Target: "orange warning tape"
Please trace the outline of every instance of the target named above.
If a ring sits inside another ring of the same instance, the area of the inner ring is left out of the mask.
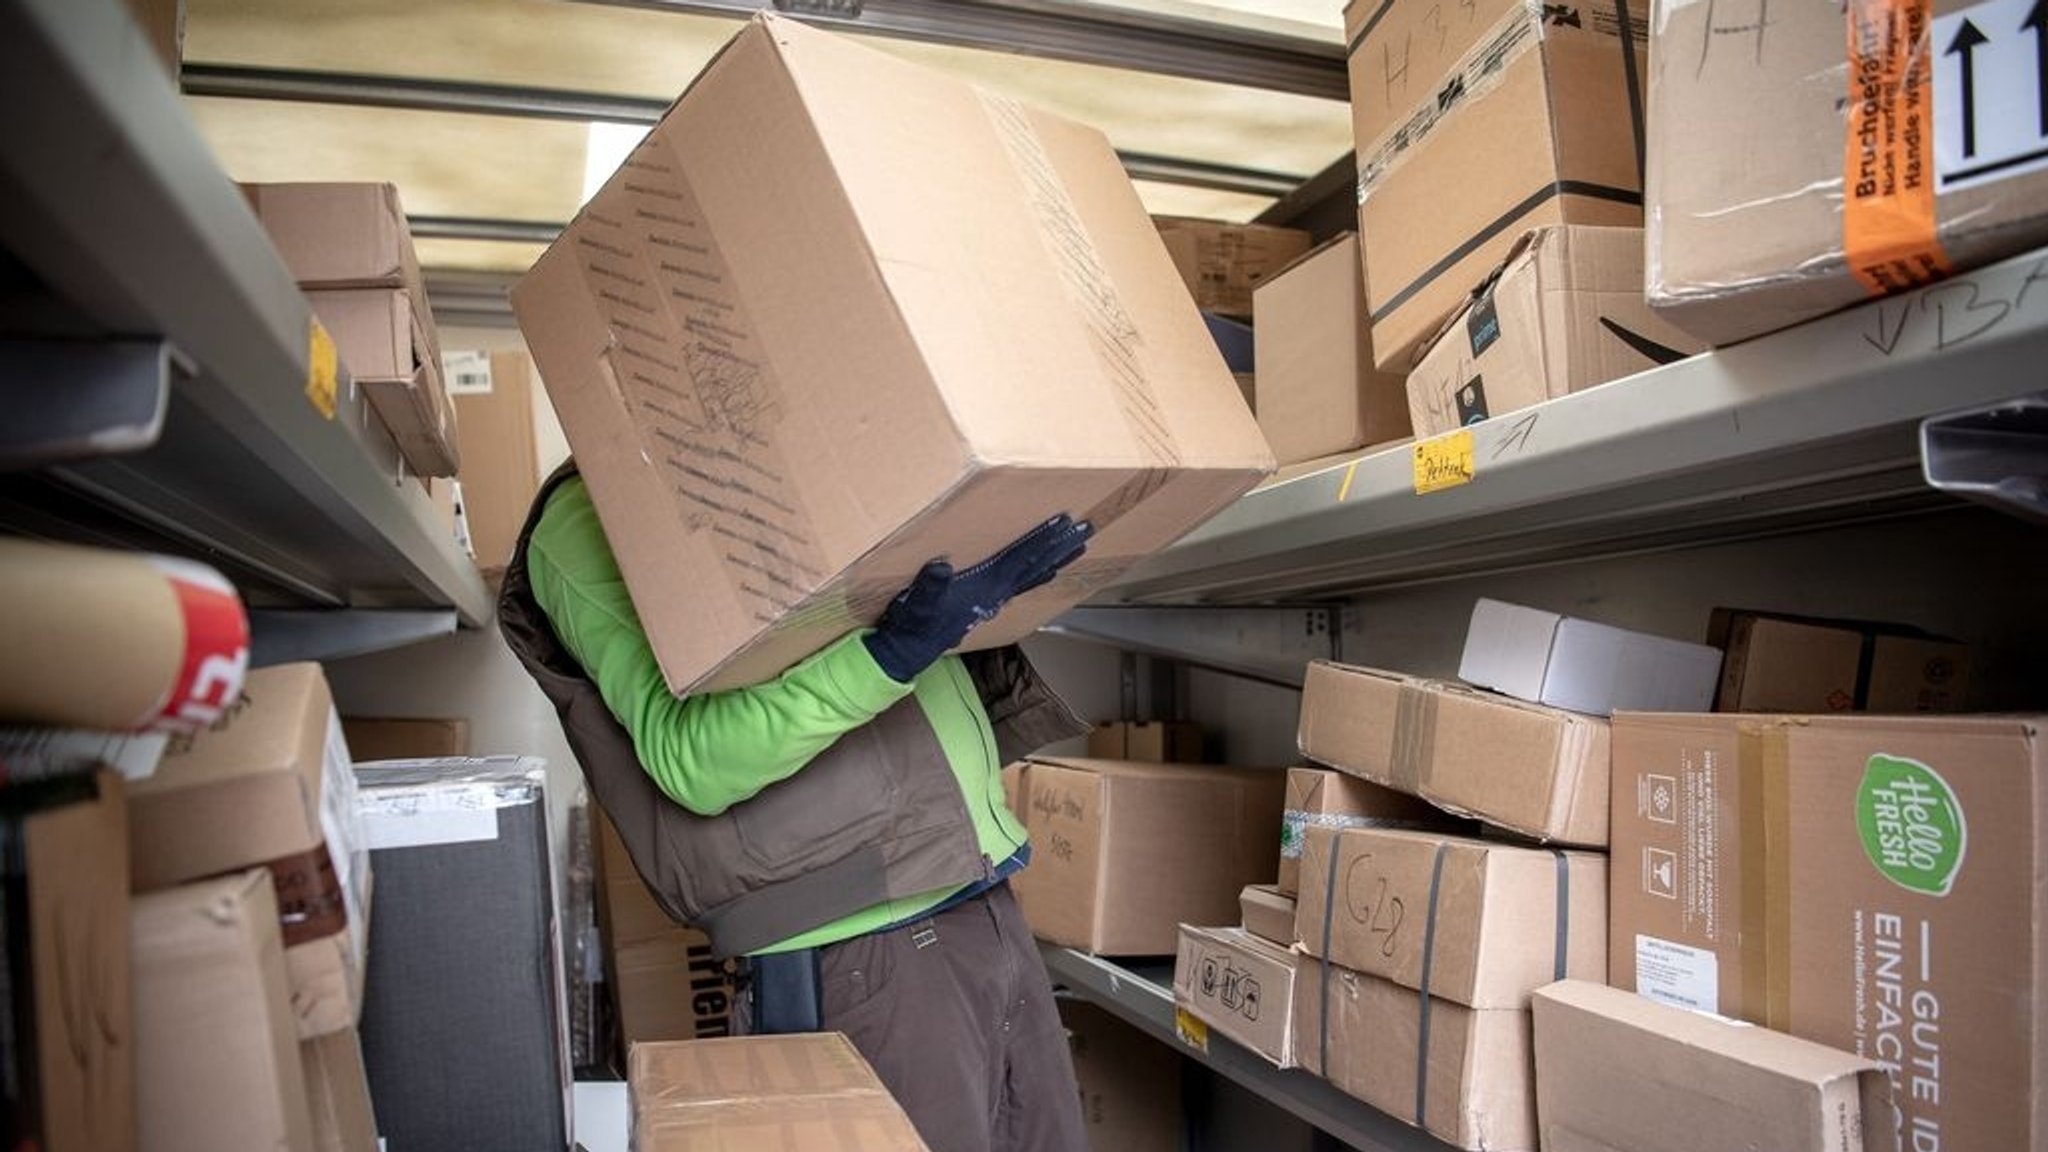
[[[1849,86],[1844,168],[1844,253],[1851,269],[1873,297],[1903,290],[1944,278],[1953,270],[1939,242],[1934,187],[1932,92],[1930,37],[1932,0],[1848,0],[1846,9]]]

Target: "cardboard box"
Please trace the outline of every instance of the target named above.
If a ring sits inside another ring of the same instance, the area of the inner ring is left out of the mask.
[[[1710,711],[1722,660],[1721,650],[1481,597],[1475,604],[1459,670],[1461,680],[1528,701],[1604,717],[1619,711]]]
[[[1709,624],[1709,642],[1726,650],[1715,708],[1725,712],[1948,712],[1961,710],[1968,696],[1968,647],[1900,625],[1801,617],[1716,608]]]
[[[1635,0],[1597,0],[1572,6],[1507,5],[1461,56],[1426,82],[1384,137],[1359,147],[1360,224],[1375,361],[1382,371],[1406,373],[1423,346],[1528,230],[1556,224],[1642,226],[1642,142],[1639,81],[1646,71],[1647,9]],[[1353,52],[1381,58],[1408,48],[1389,39],[1404,29],[1448,43],[1449,37],[1406,19],[1367,28]],[[1419,7],[1407,15],[1455,23],[1469,16],[1446,17]]]
[[[361,388],[412,470],[425,477],[457,476],[461,463],[455,410],[445,391],[436,329],[423,291],[417,288],[307,289],[307,298],[319,320],[328,329],[353,382]]]
[[[1087,737],[1088,758],[1150,762],[1200,763],[1205,759],[1203,732],[1198,724],[1184,721],[1108,721],[1097,724]]]
[[[1092,1152],[1183,1152],[1182,1058],[1174,1048],[1144,1034],[1092,1003],[1064,997],[1058,1001],[1059,1013],[1067,1029],[1080,1097],[1083,1120]]]
[[[1659,13],[1658,44],[1650,59],[1648,298],[1673,323],[1716,345],[1731,343],[2048,242],[2048,175],[2038,114],[2037,25],[2025,0],[1987,4],[1939,0],[1900,10],[1869,0],[1841,6],[1814,4],[1771,10],[1768,41],[1727,28],[1706,5],[1673,5]]]
[[[359,805],[380,888],[360,1033],[377,1122],[392,1150],[485,1147],[498,1152],[558,1152],[569,1143],[570,1077],[566,1001],[541,762],[516,756],[361,764]]]
[[[864,1059],[842,1033],[817,1033],[646,1044],[632,1050],[628,1077],[632,1104],[632,1146],[635,1152],[695,1152],[699,1150],[783,1147],[830,1148],[837,1152],[923,1152],[926,1148],[905,1114]]]
[[[1534,1152],[1538,1148],[1530,1016],[1528,1009],[1474,1009],[1434,997],[1426,997],[1391,981],[1337,967],[1297,951],[1294,1028],[1299,1066],[1323,1077],[1344,1092],[1459,1147],[1490,1152]]]
[[[137,892],[259,866],[274,876],[284,925],[285,959],[299,1036],[310,1038],[356,1024],[361,1008],[366,959],[366,924],[372,893],[371,868],[355,803],[355,775],[321,666],[297,662],[253,671],[240,698],[211,729],[171,744],[155,774],[130,786],[131,874]]]
[[[1258,334],[1256,372],[1263,385],[1257,415],[1261,429],[1282,466],[1405,437],[1410,431],[1401,377],[1375,371],[1357,236],[1348,232],[1329,241],[1286,267],[1260,287],[1253,300]]]
[[[1176,216],[1156,216],[1151,218],[1175,267],[1197,306],[1204,311],[1243,318],[1253,317],[1255,290],[1312,247],[1311,234],[1295,229]]]
[[[1292,1007],[1295,967],[1289,949],[1268,942],[1242,928],[1202,928],[1182,924],[1174,973],[1175,1004],[1219,1032],[1285,1069],[1294,1066]]]
[[[1628,1149],[1634,1152],[1889,1152],[1898,1148],[1890,1083],[1873,1062],[1779,1033],[1657,1004],[1635,995],[1593,983],[1567,981],[1537,991],[1533,1006],[1538,1105],[1544,1147],[1560,1149]]]
[[[143,1152],[218,1152],[223,1149],[272,1149],[311,1152],[313,1137],[291,993],[287,984],[278,904],[270,873],[258,869],[136,897],[131,911],[137,1125]]]
[[[1500,267],[1433,340],[1406,382],[1408,412],[1417,436],[1436,435],[1682,359],[1703,350],[1705,346],[1651,311],[1643,296],[1642,229],[1580,226],[1551,226],[1523,234]]]
[[[1611,980],[1666,1002],[1741,1018],[1878,1060],[1892,1076],[1908,1148],[2038,1148],[2048,1136],[2048,1096],[2036,1090],[2048,1072],[2048,980],[2048,763],[2038,718],[1630,716],[1616,720]]]
[[[1343,773],[1310,767],[1289,768],[1280,839],[1280,858],[1276,886],[1280,893],[1292,897],[1298,890],[1306,833],[1313,827],[1341,828],[1364,827],[1456,827],[1459,821],[1419,798]]]
[[[245,183],[241,189],[294,280],[304,289],[378,288],[419,290],[423,282],[398,189],[389,183]]]
[[[1527,1007],[1530,992],[1557,979],[1606,979],[1608,869],[1604,855],[1553,851],[1478,840],[1391,829],[1311,829],[1303,868],[1308,880],[1297,899],[1296,939],[1314,956],[1464,1005],[1483,1009]]]
[[[1441,807],[1541,840],[1588,847],[1604,847],[1608,837],[1609,735],[1606,720],[1484,693],[1468,687],[1318,660],[1307,668],[1298,743],[1303,755],[1325,765],[1425,799]]]
[[[352,1027],[299,1044],[316,1152],[380,1152],[359,1035]]]
[[[1242,887],[1273,879],[1285,774],[1271,770],[1090,760],[1032,759],[1025,764],[1020,785],[1024,806],[1020,810],[1034,847],[1032,863],[1011,882],[1028,921],[1041,939],[1106,955],[1168,955],[1175,950],[1179,923],[1224,923],[1235,919]]]
[[[470,750],[470,728],[467,719],[383,718],[342,717],[341,722],[346,745],[354,762],[469,755]]]
[[[8,1074],[0,1084],[8,1146],[52,1152],[130,1152],[137,1147],[126,819],[122,782],[113,772],[101,772],[14,786],[0,794],[0,882],[0,927],[6,935],[9,1009],[0,1019],[0,1040],[8,1054]]]
[[[970,647],[1014,642],[1227,505],[1273,469],[1272,459],[1107,141],[1099,134],[795,21],[765,14],[743,29],[512,292],[513,305],[669,684],[676,693],[761,682],[876,616],[933,556],[976,563],[1053,514],[1067,512],[1096,525],[1087,556],[971,634]]]
[[[1239,895],[1242,924],[1246,931],[1285,948],[1291,947],[1295,943],[1296,899],[1272,885],[1247,885]]]
[[[465,371],[462,380],[449,382],[459,426],[464,430],[461,476],[464,506],[474,553],[480,565],[488,570],[506,565],[542,480],[535,427],[533,361],[520,352],[500,351],[481,359],[485,372]]]
[[[1474,0],[1450,10],[1384,0],[1346,0],[1344,19],[1354,146],[1362,156],[1404,124],[1424,101],[1437,98],[1441,81],[1475,45],[1479,38],[1494,30],[1502,18],[1521,5],[1515,0]]]

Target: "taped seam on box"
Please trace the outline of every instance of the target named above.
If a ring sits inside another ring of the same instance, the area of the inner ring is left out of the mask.
[[[1396,712],[1393,759],[1389,767],[1389,781],[1398,790],[1419,795],[1424,771],[1433,755],[1438,702],[1431,684],[1419,682],[1402,683]]]
[[[1849,0],[1844,9],[1848,82],[1842,190],[1843,255],[1852,273],[1871,297],[1918,287],[1944,278],[1954,271],[1939,239],[1934,179],[1935,165],[1931,48],[1932,0]]]
[[[1448,70],[1435,93],[1359,161],[1356,192],[1359,204],[1363,204],[1377,186],[1393,171],[1457,109],[1474,103],[1500,86],[1509,66],[1542,43],[1543,5],[1537,0],[1528,0],[1512,8]]]
[[[1790,775],[1789,731],[1781,728],[1763,742],[1766,861],[1765,889],[1767,996],[1764,1020],[1767,1026],[1781,1031],[1789,1031],[1792,1025],[1790,1010],[1791,974]]]
[[[1740,904],[1735,939],[1759,944],[1740,948],[1739,1005],[1717,1004],[1720,1013],[1753,1021],[1763,1014],[1771,959],[1766,908],[1768,897],[1767,871],[1769,866],[1764,793],[1763,732],[1747,729],[1739,734],[1736,771],[1739,821],[1738,837],[1741,878],[1737,898]],[[1711,946],[1720,951],[1729,938],[1729,926],[1721,922],[1726,903],[1719,889],[1709,892],[1693,891],[1691,898],[1706,902]],[[1713,818],[1711,812],[1696,814],[1695,819]],[[1689,852],[1699,852],[1700,845],[1688,845]],[[1692,873],[1704,871],[1695,860]]]

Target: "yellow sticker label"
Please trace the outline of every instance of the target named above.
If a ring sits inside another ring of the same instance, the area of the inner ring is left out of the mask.
[[[1177,1006],[1175,1010],[1175,1019],[1176,1031],[1180,1039],[1189,1046],[1204,1054],[1209,1051],[1209,1030],[1207,1024],[1189,1013],[1186,1009]]]
[[[338,355],[335,343],[315,316],[309,319],[308,354],[308,371],[305,393],[317,411],[328,421],[336,417],[339,368]]]
[[[1470,429],[1461,430],[1415,443],[1412,448],[1413,458],[1414,491],[1418,494],[1425,494],[1471,482],[1475,474],[1473,439]]]

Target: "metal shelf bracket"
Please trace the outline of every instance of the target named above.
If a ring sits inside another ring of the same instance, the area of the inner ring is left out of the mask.
[[[326,661],[395,648],[456,632],[459,617],[454,609],[382,610],[360,608],[341,610],[289,609],[251,610],[251,666],[262,667],[297,661]]]
[[[2032,395],[1928,419],[1920,424],[1920,445],[1924,474],[1930,486],[2048,525],[2048,391]]]
[[[171,376],[178,359],[168,343],[158,340],[70,340],[0,339],[0,404],[9,414],[0,431],[0,470],[17,470],[143,449],[155,443],[163,430]]]

